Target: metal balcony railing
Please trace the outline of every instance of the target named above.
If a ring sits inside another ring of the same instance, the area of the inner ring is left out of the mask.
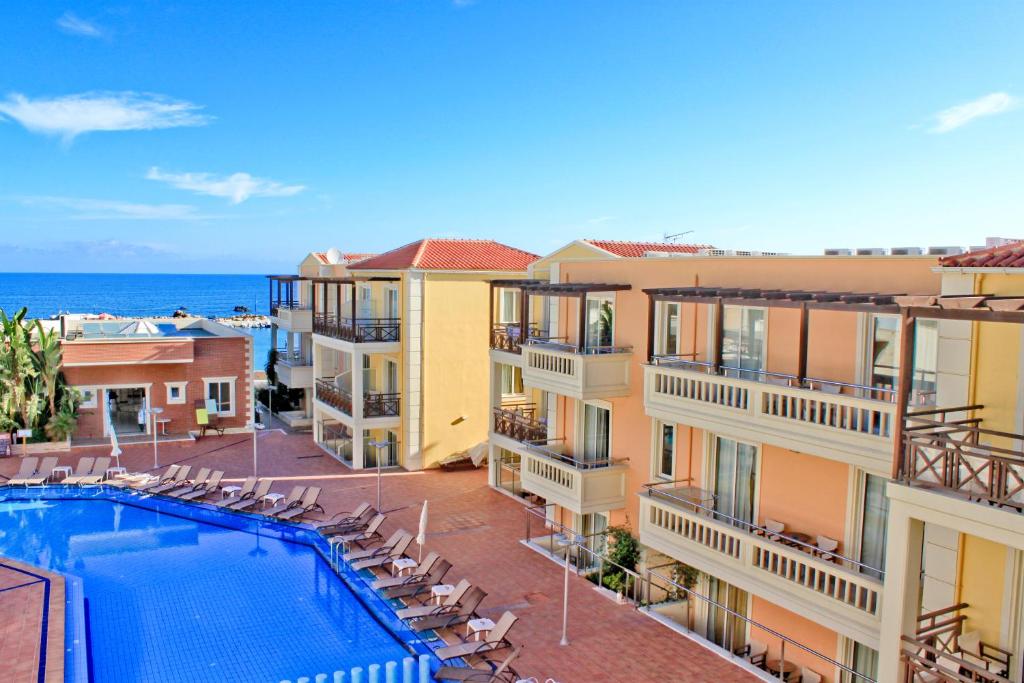
[[[387,342],[398,342],[400,338],[400,318],[347,318],[326,314],[317,314],[314,319],[313,326],[314,333],[356,343]]]

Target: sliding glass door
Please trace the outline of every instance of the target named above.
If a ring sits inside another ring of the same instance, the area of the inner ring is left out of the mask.
[[[743,526],[754,523],[755,518],[756,466],[756,446],[722,438],[716,438],[716,445],[713,490],[715,511],[723,516],[721,520]]]
[[[593,350],[612,346],[614,342],[614,300],[609,296],[590,296],[586,301],[586,336],[585,345],[588,350]]]
[[[590,463],[608,461],[610,448],[610,410],[590,404],[583,404],[583,460]]]
[[[885,558],[888,500],[885,494],[886,481],[885,477],[867,474],[865,480],[861,529],[861,539],[859,561],[871,569],[862,567],[861,572],[882,580],[885,564]]]
[[[723,332],[722,363],[726,370],[726,375],[746,379],[760,379],[760,372],[765,369],[766,314],[764,309],[741,306],[725,306],[723,310]]]

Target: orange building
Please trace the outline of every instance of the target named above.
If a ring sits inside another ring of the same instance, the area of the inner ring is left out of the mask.
[[[900,361],[900,308],[894,295],[939,293],[935,255],[800,256],[737,255],[676,245],[621,245],[597,254],[590,240],[571,244],[534,264],[529,282],[495,282],[493,291],[491,485],[532,502],[530,543],[560,558],[553,531],[577,535],[583,549],[573,550],[580,571],[614,572],[598,561],[610,526],[623,526],[643,544],[643,556],[631,578],[610,585],[670,627],[706,642],[761,675],[775,668],[806,681],[876,680],[886,548],[887,484],[891,474],[898,419],[896,398]],[[935,402],[938,324],[918,322],[910,400],[916,406]]]

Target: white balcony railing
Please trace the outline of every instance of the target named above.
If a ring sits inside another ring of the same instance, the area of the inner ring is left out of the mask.
[[[886,473],[890,472],[895,428],[895,406],[893,402],[755,380],[709,374],[705,369],[673,366],[644,365],[644,390],[645,410],[649,416],[706,429],[725,435],[779,446],[857,465],[874,472]]]
[[[275,322],[280,328],[294,332],[311,332],[313,318],[311,309],[300,305],[282,306],[272,308],[272,316]]]
[[[609,347],[580,351],[569,345],[532,341],[522,350],[525,357],[523,369],[523,383],[536,388],[583,400],[623,396],[629,394],[629,368],[633,351],[627,347]]]

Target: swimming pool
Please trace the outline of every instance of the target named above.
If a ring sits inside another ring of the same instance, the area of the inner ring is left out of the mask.
[[[410,636],[371,592],[356,594],[323,557],[328,548],[318,534],[302,528],[161,499],[99,489],[78,491],[55,488],[0,491],[0,555],[80,578],[85,600],[85,620],[91,678],[96,681],[278,681],[299,676],[395,660],[430,649]]]

